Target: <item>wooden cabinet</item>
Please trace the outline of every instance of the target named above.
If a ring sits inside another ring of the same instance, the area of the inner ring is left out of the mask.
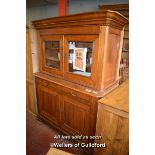
[[[47,74],[66,80],[88,87],[101,91],[114,88],[114,87],[118,86],[119,80],[119,67],[122,45],[123,41],[124,27],[128,22],[126,18],[116,12],[112,11],[101,11],[97,12],[84,13],[78,14],[61,17],[57,17],[43,20],[33,21],[34,25],[38,31],[38,35],[40,56],[40,71]]]
[[[36,74],[36,86],[37,90],[38,106],[38,117],[45,120],[45,121],[59,129],[67,134],[74,135],[94,135],[95,129],[96,128],[90,126],[95,123],[97,107],[96,105],[95,96],[94,98],[87,94],[82,93],[81,91],[77,89],[69,88],[68,86],[64,86],[63,83],[65,81],[61,80],[58,84],[58,79],[49,77],[49,76],[39,73],[40,74]],[[70,87],[72,87],[71,84]]]
[[[103,137],[99,140],[96,140],[96,143],[104,143],[106,144],[106,148],[98,148],[94,149],[94,155],[120,155],[120,154],[124,155],[128,155],[129,153],[129,119],[128,121],[129,115],[129,103],[128,84],[128,80],[127,80],[115,90],[104,97],[103,99],[99,100],[97,119],[96,131],[96,135]]]
[[[84,13],[66,16],[33,21],[33,23],[38,32],[38,42],[40,61],[40,72],[35,74],[37,91],[38,105],[39,110],[38,117],[54,126],[63,132],[70,135],[85,135],[87,136],[95,134],[95,129],[97,109],[97,100],[118,86],[119,82],[119,67],[123,36],[124,26],[128,21],[126,18],[116,12],[110,11],[101,11],[97,12]]]

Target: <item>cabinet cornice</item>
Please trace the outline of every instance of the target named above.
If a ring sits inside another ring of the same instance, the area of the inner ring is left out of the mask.
[[[101,25],[105,25],[113,27],[120,29],[123,29],[124,25],[125,25],[128,23],[128,19],[119,13],[115,11],[105,10],[107,11],[100,11],[83,13],[70,15],[66,16],[56,17],[39,20],[34,21],[32,22],[34,26],[37,30],[44,29],[49,29],[59,27],[65,27],[82,26],[87,26],[96,25],[100,26]]]

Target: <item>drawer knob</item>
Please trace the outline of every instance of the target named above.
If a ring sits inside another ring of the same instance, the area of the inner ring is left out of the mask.
[[[75,97],[78,96],[72,92],[70,92],[71,95]]]
[[[120,141],[122,139],[118,138],[115,138],[116,141]]]

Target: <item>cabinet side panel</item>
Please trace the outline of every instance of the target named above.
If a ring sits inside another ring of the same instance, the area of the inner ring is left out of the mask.
[[[103,155],[101,154],[108,155],[112,155],[113,149],[113,143],[117,129],[118,116],[114,115],[103,109],[102,105],[100,104],[98,113],[96,129],[96,134],[97,136],[101,136],[102,138],[100,140],[96,140],[96,144],[97,143],[101,144],[106,143],[106,148],[97,148],[93,151],[97,154],[94,155],[100,154]]]
[[[94,153],[95,155],[99,154],[108,155],[120,155],[120,154],[124,155],[128,155],[129,151],[128,134],[128,118],[126,118],[122,117],[104,109],[102,104],[99,103],[99,107],[97,119],[96,131],[96,135],[102,137],[102,139],[98,140],[96,140],[96,143],[102,143],[100,144],[106,143],[106,148],[96,148],[94,149]]]
[[[123,31],[117,30],[118,29],[109,28],[108,42],[107,49],[104,56],[104,64],[103,73],[104,71],[103,78],[103,82],[104,88],[107,88],[111,86],[116,83],[119,79],[119,69],[121,53],[122,46],[123,40]]]
[[[128,155],[129,153],[129,128],[128,130],[129,124],[127,123],[129,123],[127,118],[124,118],[120,116],[119,115],[117,127],[117,131],[115,136],[114,147],[114,151],[116,155],[118,155],[122,153],[122,151],[124,155]]]
[[[108,32],[108,28],[110,27],[106,26],[100,26],[99,42],[98,55],[97,68],[96,68],[98,72],[97,71],[97,76],[96,85],[97,89],[100,89],[98,90],[102,89],[103,85],[102,82],[104,74],[103,72],[104,62],[104,58],[107,48],[107,44]]]

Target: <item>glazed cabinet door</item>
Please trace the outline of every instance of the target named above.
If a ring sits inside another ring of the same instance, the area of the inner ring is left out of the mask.
[[[64,38],[64,50],[65,54],[64,61],[64,76],[65,78],[75,82],[78,83],[94,87],[97,73],[97,69],[98,49],[98,43],[99,43],[98,39],[98,35],[65,35]]]
[[[59,113],[60,101],[60,97],[59,95],[54,89],[45,87],[46,86],[39,85],[37,86],[38,102],[38,107],[39,115],[40,115],[46,118],[47,119],[53,124],[57,126],[59,126],[59,119],[60,121],[59,117],[60,115]]]
[[[51,74],[51,73],[55,75],[62,76],[63,63],[63,59],[62,44],[62,35],[44,35],[39,38],[40,42],[40,62],[41,66],[40,67],[42,71],[43,72]]]
[[[66,96],[63,96],[62,103],[62,107],[63,111],[61,117],[61,128],[67,132],[68,133],[72,135],[89,135],[90,133],[90,120],[89,118],[90,110],[88,105],[85,105],[77,101]]]

